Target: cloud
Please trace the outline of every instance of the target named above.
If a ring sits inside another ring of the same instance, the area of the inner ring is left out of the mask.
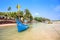
[[[38,16],[39,16],[39,13],[37,12],[33,15]]]
[[[53,9],[58,12],[60,11],[60,4],[59,6],[57,6]]]
[[[39,13],[35,13],[35,15],[39,15]]]

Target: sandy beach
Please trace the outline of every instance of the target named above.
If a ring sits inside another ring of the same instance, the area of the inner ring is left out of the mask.
[[[17,32],[16,24],[8,24],[8,26],[10,26],[11,27],[5,28],[7,24],[4,24],[5,25],[5,27],[1,27],[2,25],[0,25],[0,35],[1,35],[0,38],[1,40],[60,40],[60,21],[59,22],[54,22],[53,24],[45,24],[45,23],[34,23],[32,24],[32,27],[25,31],[19,33]],[[1,29],[1,28],[3,28]],[[13,26],[12,26],[13,25]],[[5,28],[5,29],[4,28]]]

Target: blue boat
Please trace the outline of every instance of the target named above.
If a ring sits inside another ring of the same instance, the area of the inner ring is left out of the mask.
[[[16,20],[18,32],[24,31],[25,30],[29,28],[29,26],[24,24],[17,18]]]

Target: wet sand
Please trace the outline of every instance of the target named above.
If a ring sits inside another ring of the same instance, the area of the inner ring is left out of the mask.
[[[51,24],[39,23],[33,23],[31,27],[28,29],[22,32],[17,32],[17,28],[16,25],[13,25],[12,27],[12,25],[7,28],[8,27],[4,28],[0,28],[0,40],[60,40],[60,24],[56,24],[56,23]]]

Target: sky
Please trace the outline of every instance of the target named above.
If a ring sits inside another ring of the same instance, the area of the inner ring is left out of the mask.
[[[39,17],[43,17],[48,18],[52,20],[60,20],[60,0],[0,0],[0,12],[7,12],[8,10],[7,9],[10,5],[12,9],[10,10],[13,11],[17,11],[16,5],[19,4],[21,6],[20,10],[24,11],[25,9],[29,9],[29,10],[34,17],[36,16]]]

